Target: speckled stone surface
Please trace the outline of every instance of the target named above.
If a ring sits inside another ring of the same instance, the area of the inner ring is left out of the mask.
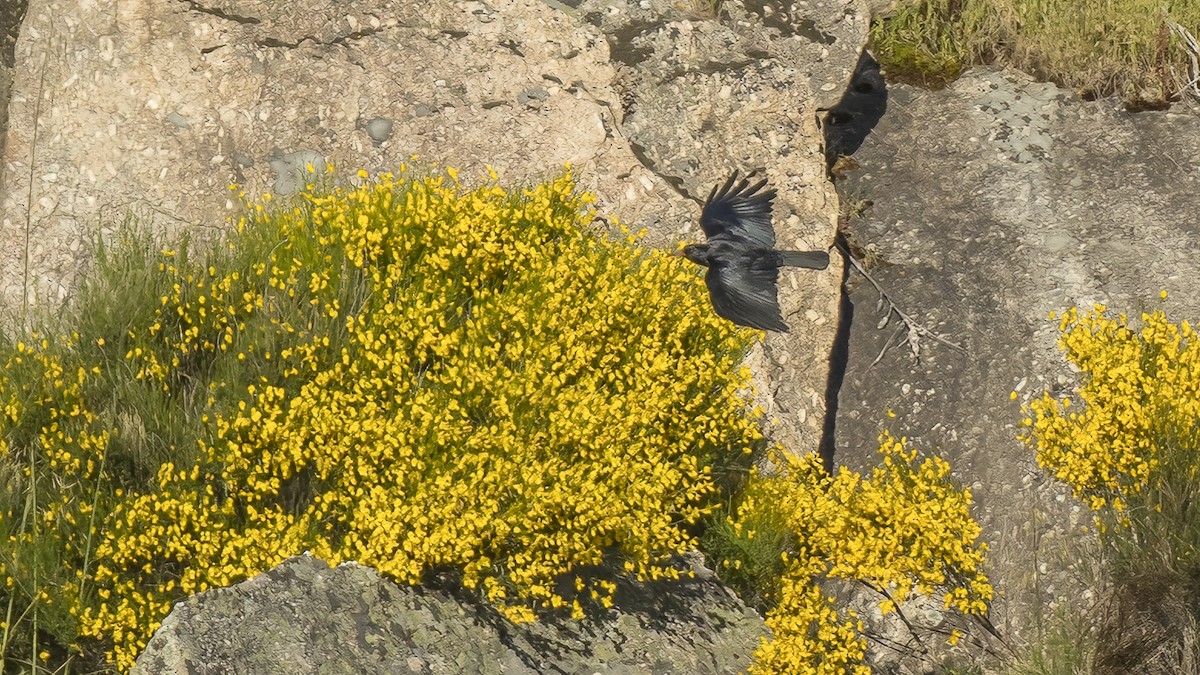
[[[256,675],[466,673],[485,675],[539,673],[589,674],[723,674],[743,671],[766,629],[760,617],[720,585],[710,580],[619,586],[614,609],[608,617],[515,626],[479,604],[436,590],[396,586],[371,569],[350,562],[331,569],[323,561],[304,554],[287,560],[270,571],[229,588],[203,592],[175,606],[132,670],[140,675],[192,675],[252,673]]]
[[[876,436],[883,427],[908,436],[917,447],[946,457],[957,479],[972,488],[990,552],[989,569],[999,593],[992,619],[1015,645],[1031,638],[1039,612],[1095,612],[1098,598],[1084,591],[1093,536],[1080,531],[1092,518],[1063,485],[1039,470],[1032,452],[1016,440],[1022,404],[1046,391],[1063,397],[1077,381],[1056,346],[1057,324],[1047,314],[1098,303],[1131,315],[1157,307],[1160,289],[1170,292],[1165,308],[1174,321],[1200,318],[1200,223],[1200,119],[1193,110],[1129,113],[1116,100],[1084,101],[1069,92],[1009,70],[974,69],[942,92],[892,86],[887,113],[855,156],[862,167],[838,187],[846,197],[873,203],[850,227],[860,245],[872,247],[880,262],[871,272],[908,314],[968,349],[964,354],[927,339],[919,362],[902,343],[871,365],[900,326],[896,318],[880,329],[876,290],[860,281],[850,294],[855,307],[848,369],[839,404],[838,462],[858,469],[875,461]]]
[[[641,163],[661,179],[657,184],[664,201],[674,192],[701,201],[715,183],[733,169],[760,169],[779,192],[774,215],[780,247],[823,249],[831,246],[840,202],[825,175],[817,110],[832,105],[845,89],[866,38],[869,17],[857,2],[721,2],[719,20],[677,8],[682,3],[626,0],[583,0],[575,11],[605,34],[624,113],[620,131]],[[837,316],[841,265],[837,257],[826,271],[785,270],[780,279],[780,304],[790,333],[769,335],[749,358],[757,394],[773,437],[794,452],[814,452],[820,439],[824,417],[826,376]],[[684,212],[672,211],[647,220],[653,234],[666,233],[668,240],[703,238],[689,216],[697,206],[684,202]]]

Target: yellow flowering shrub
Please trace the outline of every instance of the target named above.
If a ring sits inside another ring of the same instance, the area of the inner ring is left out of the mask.
[[[1060,346],[1069,362],[1077,366],[1082,377],[1075,398],[1058,399],[1046,393],[1027,405],[1021,438],[1036,451],[1039,464],[1068,485],[1094,511],[1101,533],[1127,552],[1190,569],[1200,566],[1200,520],[1193,506],[1200,482],[1200,340],[1189,322],[1172,323],[1161,309],[1141,314],[1137,325],[1124,314],[1112,317],[1104,306],[1098,304],[1089,311],[1068,310],[1059,318]]]
[[[780,514],[792,544],[781,554],[782,572],[776,588],[764,589],[770,607],[765,618],[774,635],[757,650],[751,674],[871,672],[862,662],[866,648],[860,621],[849,611],[840,614],[818,583],[828,578],[859,581],[881,592],[881,607],[886,614],[915,594],[940,598],[946,607],[967,614],[983,614],[994,592],[982,568],[986,544],[979,541],[980,527],[970,514],[971,493],[952,484],[947,463],[938,457],[921,458],[905,441],[885,433],[880,437],[882,462],[867,477],[843,467],[833,476],[826,475],[817,456],[776,455],[781,470],[771,475],[753,474],[728,524],[743,538],[758,536],[751,524],[772,520],[763,514]],[[739,565],[740,560],[726,560],[720,566]]]
[[[641,580],[679,577],[673,558],[690,549],[763,439],[742,395],[749,373],[738,365],[754,335],[714,316],[696,267],[638,246],[636,236],[610,239],[589,231],[589,197],[577,194],[569,176],[523,189],[469,188],[441,177],[408,177],[404,174],[312,189],[287,202],[267,196],[252,204],[229,237],[202,248],[183,241],[163,249],[130,234],[99,250],[97,261],[64,319],[19,339],[0,335],[0,609],[4,613],[0,657],[70,671],[74,665],[128,670],[173,603],[192,593],[239,582],[307,549],[335,564],[354,559],[406,584],[448,575],[488,600],[517,622],[547,610],[580,617],[587,606],[610,606],[615,586],[588,573],[596,564],[614,562]],[[816,582],[826,578],[861,579],[901,601],[912,593],[941,594],[949,608],[978,613],[990,597],[967,493],[951,487],[944,461],[926,459],[885,435],[882,465],[868,477],[844,470],[829,478],[813,459],[775,458],[783,470],[767,478],[753,473],[728,520],[718,524],[779,562],[756,567],[754,579],[771,579],[769,623],[775,635],[756,654],[754,673],[862,671],[863,642],[858,618],[837,608]],[[726,571],[746,562],[727,554]]]
[[[722,499],[713,476],[748,455],[762,437],[740,394],[749,374],[738,366],[754,335],[714,316],[696,269],[626,238],[612,240],[587,231],[592,215],[569,176],[524,189],[464,188],[455,178],[382,176],[370,181],[360,171],[360,185],[307,190],[291,203],[266,198],[251,206],[230,237],[200,255],[184,242],[140,259],[117,246],[102,255],[84,304],[118,288],[122,298],[104,311],[77,311],[78,333],[37,346],[1,344],[9,362],[36,360],[37,376],[0,372],[4,465],[32,470],[15,481],[24,498],[0,501],[0,592],[14,622],[62,607],[59,647],[99,651],[118,669],[127,670],[175,601],[191,593],[239,582],[307,549],[336,564],[356,559],[403,583],[417,583],[430,574],[452,574],[520,622],[548,609],[580,616],[587,604],[610,605],[614,585],[587,577],[586,568],[614,559],[642,580],[678,577],[671,557],[695,547],[695,526]],[[22,557],[21,537],[45,540],[41,567],[70,570],[43,601],[44,570]]]
[[[1161,310],[1142,314],[1140,328],[1130,325],[1127,315],[1109,316],[1105,307],[1099,304],[1081,315],[1074,307],[1063,314],[1060,321],[1061,346],[1070,362],[1079,367],[1083,379],[1077,395],[1081,405],[1073,405],[1069,398],[1056,399],[1047,394],[1028,405],[1023,438],[1036,449],[1039,463],[1071,488],[1095,510],[1115,505],[1119,510],[1123,501],[1143,490],[1175,448],[1186,445],[1192,450],[1200,449],[1200,431],[1195,420],[1200,419],[1200,341],[1190,323],[1171,324]],[[1190,460],[1185,470],[1195,472],[1200,463]]]

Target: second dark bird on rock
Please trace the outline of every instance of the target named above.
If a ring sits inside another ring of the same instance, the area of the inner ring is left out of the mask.
[[[780,267],[826,268],[830,260],[826,251],[792,251],[775,249],[775,234],[772,224],[772,202],[777,193],[774,189],[764,190],[766,179],[751,185],[748,178],[739,179],[735,171],[723,185],[714,186],[702,208],[700,224],[708,243],[687,245],[676,254],[708,268],[705,279],[713,307],[718,315],[739,325],[765,330],[788,332],[779,308],[777,280]]]

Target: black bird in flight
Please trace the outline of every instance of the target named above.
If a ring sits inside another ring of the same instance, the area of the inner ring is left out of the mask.
[[[776,195],[775,189],[764,190],[766,179],[751,185],[748,177],[739,181],[736,170],[723,185],[714,186],[702,208],[700,223],[709,243],[688,245],[674,254],[708,268],[705,279],[713,307],[718,315],[739,325],[765,330],[788,332],[788,327],[781,315],[777,297],[778,268],[786,266],[824,270],[829,264],[829,253],[822,251],[791,251],[774,249],[775,233],[772,224],[772,201]]]

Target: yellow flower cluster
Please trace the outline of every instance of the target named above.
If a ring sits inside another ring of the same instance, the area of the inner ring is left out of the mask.
[[[773,639],[764,639],[756,651],[748,675],[870,675],[871,669],[862,663],[867,645],[860,636],[863,626],[851,610],[846,619],[839,618],[834,599],[826,595],[814,580],[821,572],[821,561],[811,559],[807,562],[789,561],[785,571],[777,602],[767,615],[766,621],[773,634]]]
[[[965,613],[985,613],[994,592],[982,568],[986,545],[979,541],[980,527],[970,514],[970,490],[958,488],[950,481],[948,463],[936,457],[921,458],[907,443],[886,433],[880,436],[882,461],[868,478],[842,467],[834,477],[826,476],[816,455],[777,457],[783,468],[774,476],[753,475],[733,519],[734,530],[765,520],[764,514],[781,513],[795,551],[784,554],[785,569],[775,604],[766,617],[775,639],[764,643],[756,653],[753,673],[869,673],[861,663],[865,649],[859,622],[851,612],[843,621],[817,583],[823,579],[859,580],[886,594],[881,606],[886,612],[915,594],[942,598],[946,607]]]
[[[1175,326],[1161,310],[1141,314],[1141,329],[1131,326],[1127,316],[1109,317],[1104,306],[1097,305],[1084,314],[1070,308],[1060,319],[1061,345],[1069,361],[1079,367],[1083,379],[1078,391],[1079,406],[1067,398],[1058,400],[1047,394],[1027,405],[1022,439],[1037,451],[1038,463],[1064,482],[1096,512],[1111,508],[1121,512],[1130,498],[1157,482],[1157,478],[1175,457],[1173,471],[1184,471],[1187,484],[1195,485],[1200,477],[1195,455],[1200,446],[1200,344],[1195,329],[1185,321]]]
[[[22,619],[57,638],[73,635],[76,610],[85,580],[81,566],[55,564],[57,560],[80,561],[87,559],[93,534],[97,531],[94,485],[103,471],[112,435],[89,405],[89,393],[101,379],[99,367],[84,368],[71,355],[78,345],[79,335],[55,338],[33,333],[30,341],[4,345],[0,371],[0,457],[6,492],[0,499],[0,594],[7,604],[3,628],[6,635],[14,635]]]
[[[189,260],[185,250],[163,250],[159,270],[171,283],[146,325],[131,327],[125,361],[138,380],[161,388],[203,422],[196,464],[163,463],[151,483],[132,491],[106,517],[92,557],[95,598],[78,609],[80,635],[108,645],[107,656],[121,670],[129,668],[174,601],[188,594],[243,580],[307,549],[333,563],[356,559],[404,583],[417,583],[431,573],[453,573],[517,621],[549,608],[580,617],[586,605],[609,606],[615,587],[581,572],[614,556],[642,580],[679,577],[669,559],[696,546],[693,528],[719,501],[712,469],[750,451],[761,436],[740,395],[748,374],[737,366],[754,335],[714,316],[695,268],[636,245],[636,236],[613,241],[586,232],[592,215],[569,176],[512,193],[490,185],[469,190],[439,177],[403,179],[385,175],[357,186],[307,191],[293,204],[251,209],[229,242],[203,262]],[[235,388],[228,384],[237,367],[260,374]]]
[[[59,354],[59,345],[35,333],[31,343],[17,342],[0,368],[0,402],[3,406],[3,423],[9,437],[35,436],[48,468],[63,477],[92,479],[99,469],[96,459],[101,457],[109,439],[108,431],[97,427],[96,415],[86,408],[83,392],[89,379],[100,373],[98,368],[71,367]],[[13,380],[33,382],[35,386],[18,389],[11,386]],[[65,349],[69,350],[79,336],[64,340]],[[36,467],[25,465],[25,477],[29,477]],[[0,451],[7,451],[8,442],[0,438]]]

